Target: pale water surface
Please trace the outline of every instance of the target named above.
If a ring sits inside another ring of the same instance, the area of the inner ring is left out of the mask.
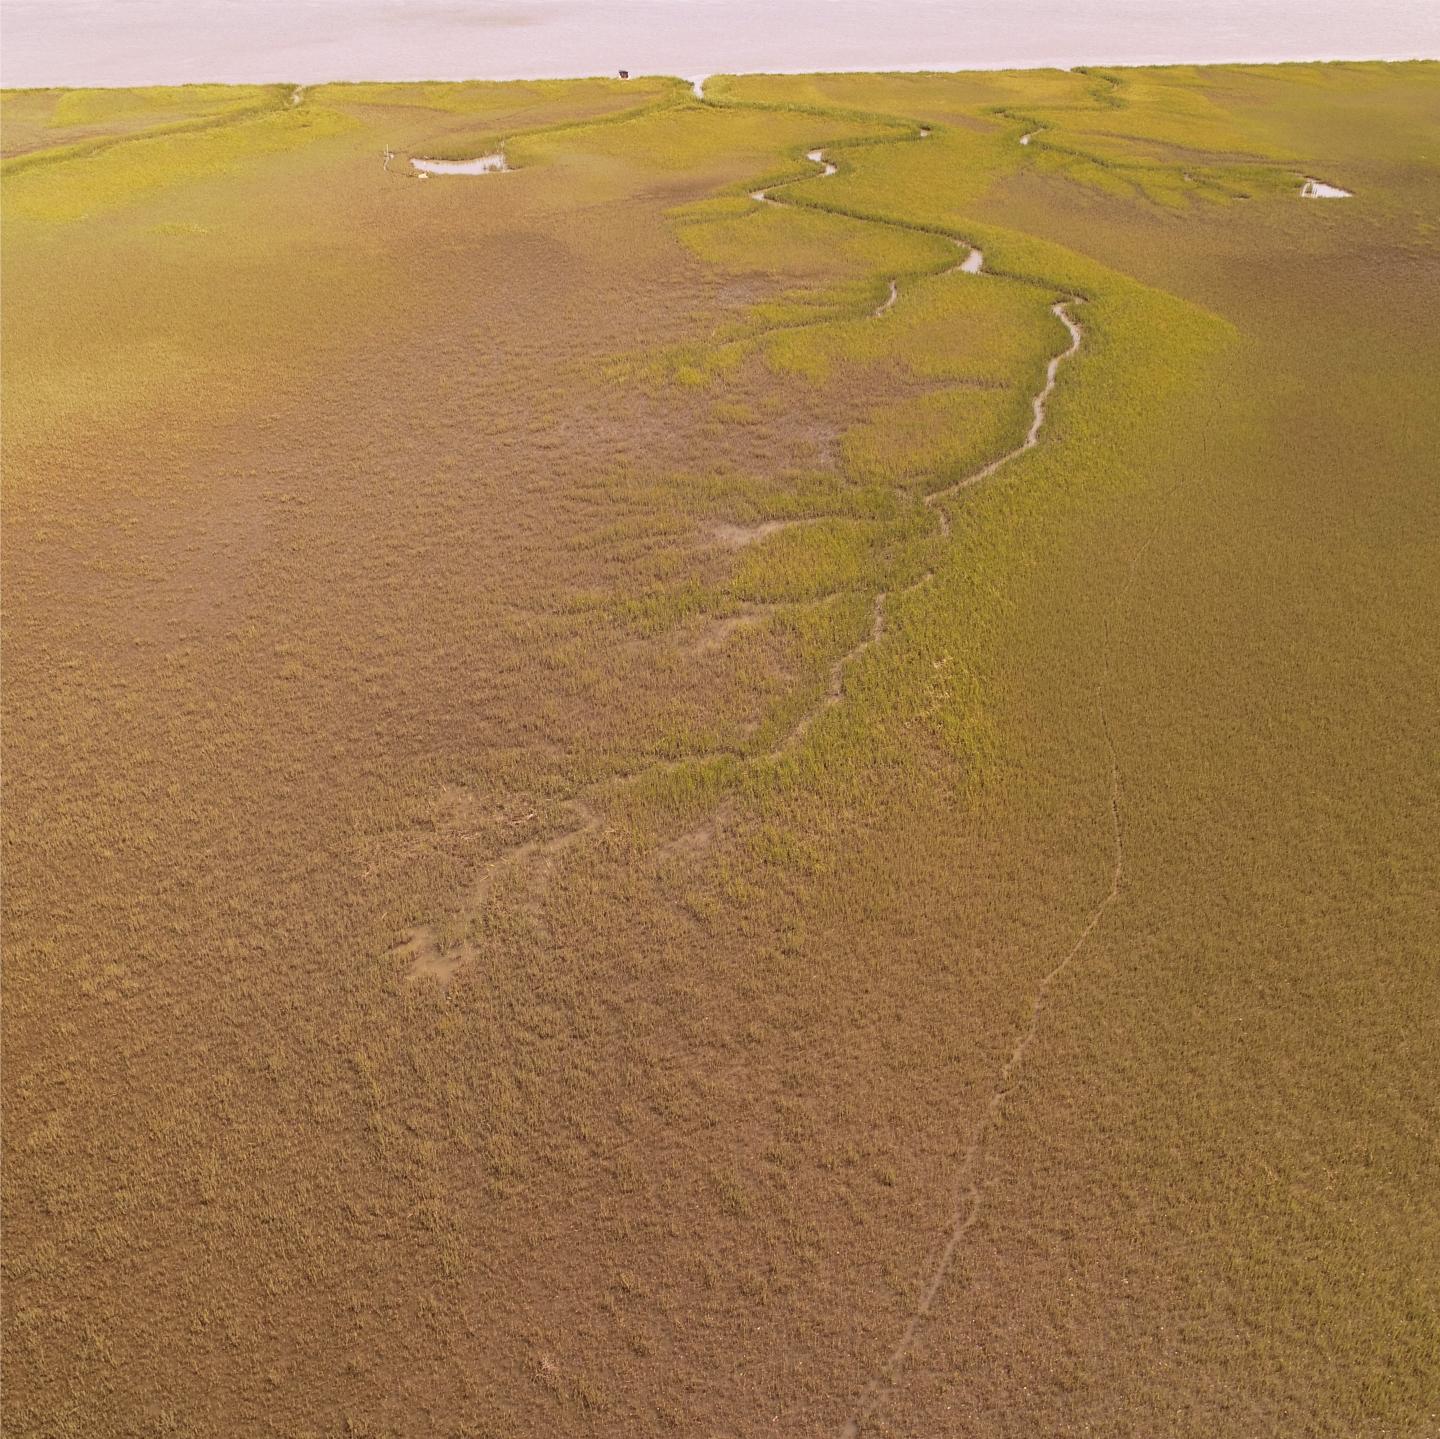
[[[454,161],[413,158],[409,162],[416,170],[426,174],[443,175],[469,175],[502,172],[508,169],[503,153],[494,153],[466,160]]]
[[[650,0],[3,0],[1,79],[6,86],[89,86],[200,82],[520,78],[614,73],[695,75],[750,71],[926,69],[1336,58],[1411,58],[1440,56],[1440,0],[1005,0]]]

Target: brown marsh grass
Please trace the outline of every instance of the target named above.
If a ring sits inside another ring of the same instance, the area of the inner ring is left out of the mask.
[[[223,94],[176,116],[149,97],[25,103],[63,146],[87,123],[122,141],[5,171],[5,1427],[16,1434],[839,1433],[864,1404],[865,1432],[1415,1435],[1437,1424],[1434,837],[1437,684],[1435,66],[716,79],[703,106],[676,84],[339,88],[187,131],[169,123],[227,113]],[[1081,293],[1085,343],[1062,373],[1039,446],[936,510],[921,501],[1020,440],[1047,360],[1066,343],[1050,303]],[[974,1216],[902,1363],[885,1372],[955,1219],[963,1158],[990,1106]],[[504,141],[511,174],[418,182],[382,154],[452,154]],[[1119,799],[1124,881],[1075,963],[1031,1006],[1111,883]],[[990,275],[951,275],[955,238],[982,245]],[[1343,204],[1299,200],[1307,173],[1355,190]],[[997,1076],[1033,1018],[1034,1040],[1002,1097]],[[796,177],[782,208],[749,201],[755,185]],[[800,157],[820,145],[841,169],[825,181]]]

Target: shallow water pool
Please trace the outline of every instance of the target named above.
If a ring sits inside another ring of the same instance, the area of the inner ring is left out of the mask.
[[[470,175],[501,172],[508,170],[503,152],[460,161],[434,160],[412,158],[410,162],[415,169],[426,175],[448,175],[457,174]]]

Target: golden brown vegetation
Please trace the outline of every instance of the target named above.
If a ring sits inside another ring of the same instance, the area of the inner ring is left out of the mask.
[[[14,1434],[813,1433],[1141,1434],[1424,1434],[1437,1414],[1434,848],[1437,620],[1435,66],[1284,67],[1002,75],[743,77],[712,81],[703,105],[675,81],[323,88],[303,93],[19,97],[30,161],[5,173],[5,1418]],[[1040,442],[975,487],[943,492],[1020,441],[1063,330],[1050,305],[1083,294],[1084,345],[1060,375]],[[403,161],[501,144],[512,174],[415,182]],[[1342,206],[1299,200],[1307,173],[1355,190]],[[989,275],[956,273],[956,240],[982,246]],[[820,145],[840,170],[825,180],[801,156]],[[747,193],[791,179],[773,207]]]

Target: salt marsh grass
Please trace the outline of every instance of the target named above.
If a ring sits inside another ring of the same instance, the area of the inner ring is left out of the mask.
[[[796,1433],[973,1431],[978,1434],[1424,1434],[1436,1421],[1434,781],[1437,610],[1435,65],[1346,65],[886,76],[714,77],[700,100],[679,80],[321,87],[7,94],[5,169],[5,1423],[18,1434]],[[1051,307],[1066,295],[1084,336],[1050,394],[1039,440],[973,487],[950,488],[1021,444],[1065,330]],[[384,155],[461,159],[503,148],[513,174],[417,184]],[[977,1208],[927,1302],[964,1176]],[[1355,191],[1345,206],[1300,201],[1311,173]],[[985,273],[957,273],[958,243],[984,250]]]

